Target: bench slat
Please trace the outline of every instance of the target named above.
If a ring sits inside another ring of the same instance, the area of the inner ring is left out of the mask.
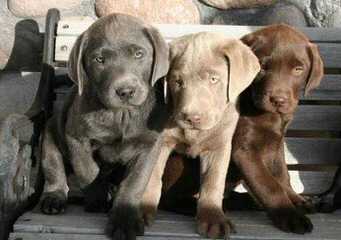
[[[67,212],[61,216],[50,216],[38,214],[27,213],[18,220],[14,227],[15,231],[11,236],[12,240],[16,237],[23,237],[24,240],[39,239],[59,239],[91,239],[107,239],[102,235],[107,222],[107,218],[104,214],[97,217],[89,217],[81,214],[78,216],[69,216]],[[261,239],[284,240],[288,239],[303,240],[320,240],[325,239],[334,240],[338,239],[341,232],[339,220],[340,215],[338,213],[330,214],[315,214],[310,216],[316,230],[312,233],[307,235],[288,234],[277,229],[273,226],[264,212],[229,211],[229,216],[231,220],[236,226],[237,233],[231,234],[231,239]],[[191,221],[173,221],[173,214],[170,214],[168,220],[156,220],[152,227],[146,229],[146,233],[144,237],[140,237],[137,239],[163,239],[161,240],[172,239],[177,240],[186,237],[192,239],[199,239],[198,233],[195,233],[196,225],[193,217]],[[53,235],[48,233],[54,233]]]
[[[341,68],[341,44],[331,43],[318,43],[320,50],[326,68]],[[64,62],[68,60],[68,57],[75,42],[77,37],[75,36],[57,36],[56,38],[55,51],[55,60],[58,61]],[[166,37],[167,40],[172,40],[170,39]]]
[[[299,105],[293,120],[289,127],[290,130],[314,130],[335,131],[341,131],[341,106],[315,105]]]
[[[159,29],[162,34],[168,38],[175,38],[187,34],[204,31],[213,32],[220,32],[225,33],[229,36],[239,38],[244,35],[262,28],[261,26],[251,26],[229,25],[206,25],[180,24],[152,24]],[[317,42],[341,42],[341,33],[339,28],[318,28],[304,27],[299,29],[307,35],[312,41]],[[59,21],[57,28],[57,34],[60,35],[78,36],[90,26],[94,20],[89,19],[85,19],[81,21],[74,19],[63,19]],[[64,25],[68,25],[67,29]]]
[[[287,164],[295,165],[296,164],[304,164],[308,165],[325,164],[330,164],[332,165],[340,163],[341,153],[341,139],[333,139],[311,138],[286,138],[285,156]]]

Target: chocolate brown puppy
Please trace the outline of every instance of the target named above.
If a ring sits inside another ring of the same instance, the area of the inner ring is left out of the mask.
[[[210,33],[200,33],[185,36],[173,41],[170,45],[170,58],[171,66],[167,78],[169,89],[170,102],[173,107],[173,116],[162,133],[162,149],[147,188],[144,194],[142,206],[146,220],[149,224],[156,211],[161,193],[162,183],[161,179],[165,165],[170,154],[174,150],[200,159],[201,174],[200,178],[201,184],[197,210],[198,232],[202,235],[214,238],[222,235],[227,237],[231,229],[231,224],[222,209],[222,203],[225,186],[225,180],[230,158],[232,137],[238,120],[238,95],[249,85],[260,69],[258,60],[249,48],[239,40],[228,39],[222,35]]]
[[[167,73],[169,65],[168,58],[169,49],[167,44],[156,29],[131,16],[119,14],[114,14],[99,19],[82,34],[78,38],[71,52],[68,65],[70,78],[77,84],[71,91],[62,112],[48,122],[43,141],[42,163],[46,182],[41,207],[43,212],[47,214],[57,214],[65,210],[68,192],[68,188],[63,160],[70,165],[81,187],[85,193],[85,199],[89,202],[87,207],[99,207],[106,204],[106,197],[108,190],[102,171],[102,165],[124,165],[118,172],[113,169],[111,174],[123,176],[112,204],[109,220],[109,233],[115,240],[124,239],[135,239],[137,234],[143,234],[144,224],[139,208],[143,192],[147,184],[161,147],[159,136],[168,115],[163,99],[162,91],[158,91],[156,87],[157,81]],[[110,157],[105,156],[109,148],[111,153]]]
[[[273,25],[243,37],[242,41],[251,47],[259,59],[262,67],[261,71],[250,87],[240,97],[241,116],[233,140],[232,159],[240,171],[243,179],[254,197],[264,206],[275,226],[287,232],[304,233],[312,231],[313,227],[312,222],[299,210],[309,210],[313,205],[303,197],[295,193],[291,186],[287,167],[284,156],[284,138],[287,128],[294,116],[298,103],[300,94],[303,87],[305,95],[318,86],[323,76],[323,64],[317,46],[309,41],[307,37],[293,28],[286,25]]]

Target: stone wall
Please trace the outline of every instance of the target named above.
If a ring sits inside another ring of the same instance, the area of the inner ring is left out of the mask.
[[[2,0],[1,0],[0,1],[0,27],[2,31],[0,35],[0,69],[17,70],[39,71],[42,52],[43,37],[40,33],[44,31],[44,23],[47,10],[54,7],[60,9],[62,16],[86,15],[96,18],[114,12],[124,12],[140,17],[146,21],[161,23],[206,24],[262,25],[282,22],[298,26],[313,26],[326,27],[341,26],[341,0],[288,0],[284,1],[276,0]]]

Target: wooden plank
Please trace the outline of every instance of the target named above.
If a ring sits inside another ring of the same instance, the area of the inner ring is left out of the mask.
[[[30,240],[33,236],[40,237],[35,239],[54,239],[80,239],[103,239],[104,228],[108,218],[104,214],[97,217],[85,216],[81,213],[77,216],[69,216],[67,211],[66,214],[59,216],[50,216],[39,214],[27,213],[18,219],[14,227],[15,231],[11,236],[13,240],[17,237],[23,237],[23,240]],[[341,233],[341,228],[339,227],[341,222],[339,213],[331,214],[317,214],[309,216],[315,226],[315,230],[312,234],[304,235],[300,235],[285,233],[273,227],[270,221],[264,212],[259,212],[231,211],[229,214],[231,220],[236,226],[237,233],[231,235],[231,239],[270,239],[274,240],[295,239],[299,240],[302,239],[318,240],[325,239],[337,239]],[[186,238],[195,239],[199,239],[199,235],[195,233],[196,225],[194,221],[174,221],[174,214],[169,214],[167,220],[161,221],[157,219],[155,223],[152,227],[146,229],[145,237],[141,237],[138,239],[182,239]],[[41,225],[41,229],[36,227]],[[76,236],[81,238],[73,237]]]
[[[296,193],[305,194],[313,195],[322,193],[329,189],[332,183],[335,174],[335,170],[333,171],[326,171],[320,172],[316,171],[289,171],[290,179],[291,184]],[[246,188],[241,184],[235,188],[235,191],[240,192],[247,192]]]
[[[58,23],[57,28],[57,35],[73,36],[77,36],[84,32],[95,20],[92,18],[88,16],[75,16],[77,17],[65,18],[61,19]]]
[[[199,32],[203,31],[212,32],[220,32],[224,33],[229,36],[239,38],[247,34],[257,30],[263,28],[262,26],[250,26],[228,25],[220,25],[178,24],[152,24],[157,28],[158,28],[163,35],[171,38],[175,38],[187,34]],[[306,27],[304,28],[298,28],[303,32],[313,41],[324,42],[341,42],[341,34],[339,28],[316,28]],[[79,35],[89,27],[93,21],[89,20],[85,21],[77,21],[77,19],[63,19],[58,23],[57,32],[58,35]],[[66,24],[69,27],[65,27]]]
[[[299,105],[296,113],[292,122],[289,126],[289,129],[294,130],[314,130],[335,131],[341,131],[341,106],[332,106],[324,105],[326,106],[318,105]]]
[[[341,66],[341,44],[333,43],[318,43],[321,54],[322,57],[324,61],[325,67],[330,68],[340,68]],[[75,36],[57,36],[56,39],[55,56],[55,60],[58,61],[67,61],[69,55],[72,47],[77,37]],[[170,41],[171,40],[166,34],[165,36],[166,40]],[[214,28],[211,29],[214,30]]]
[[[287,164],[305,164],[309,165],[316,164],[337,164],[341,163],[341,158],[340,160],[341,152],[341,139],[333,139],[311,138],[286,138],[285,156]]]
[[[326,74],[322,80],[320,86],[316,89],[312,91],[311,92],[307,97],[301,97],[302,100],[329,100],[340,101],[341,99],[341,75],[335,74]]]

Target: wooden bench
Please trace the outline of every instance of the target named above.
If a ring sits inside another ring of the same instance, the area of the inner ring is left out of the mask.
[[[340,29],[300,28],[314,42],[318,45],[324,61],[326,74],[319,88],[307,97],[301,99],[299,107],[294,120],[290,126],[286,140],[286,159],[289,167],[292,185],[296,191],[303,194],[314,195],[321,193],[328,189],[333,179],[337,163],[341,161],[341,141],[340,137],[341,123],[341,33]],[[26,240],[47,239],[53,240],[66,239],[108,239],[104,234],[104,227],[107,220],[106,215],[85,213],[81,206],[71,205],[65,214],[57,216],[49,216],[41,214],[39,210],[28,212],[18,219],[11,234],[10,239],[22,239]],[[264,212],[242,212],[234,211],[230,213],[232,221],[236,224],[238,233],[232,235],[231,239],[340,239],[341,231],[341,211],[331,214],[318,214],[310,215],[315,227],[312,234],[302,235],[289,234],[280,231],[273,227]],[[49,11],[46,35],[50,37],[50,41],[45,41],[45,51],[49,52],[45,58],[46,62],[55,70],[65,75],[65,64],[73,44],[77,38],[94,20],[87,18],[59,19],[58,11]],[[196,239],[201,238],[195,232],[195,223],[192,218],[164,212],[160,212],[154,225],[146,230],[146,235],[139,239]],[[188,25],[169,25],[157,24],[156,26],[168,41],[185,34],[206,31],[221,32],[230,37],[238,38],[259,28],[260,27],[240,26]],[[63,89],[56,89],[58,103],[58,96],[63,96]],[[240,187],[238,191],[244,191]]]

